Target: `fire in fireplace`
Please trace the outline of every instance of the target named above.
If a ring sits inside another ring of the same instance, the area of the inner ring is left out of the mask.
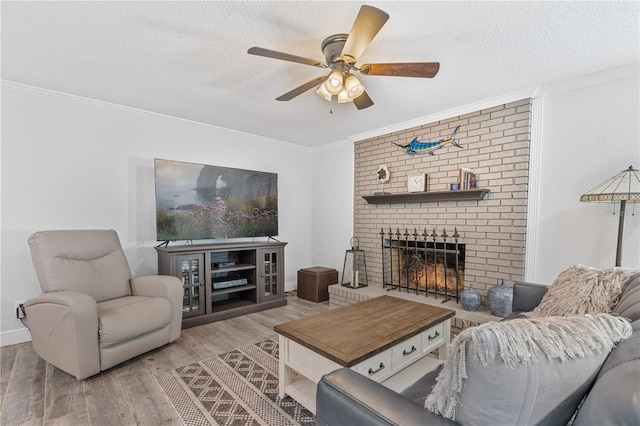
[[[444,228],[441,235],[434,230],[430,235],[425,228],[420,235],[416,228],[411,234],[406,228],[403,234],[398,228],[394,234],[390,228],[387,234],[382,228],[380,233],[381,239],[383,266],[383,288],[390,290],[396,289],[409,292],[424,293],[427,298],[430,294],[437,298],[441,295],[445,301],[454,298],[458,301],[460,292],[464,289],[464,278],[465,244],[458,243],[460,237],[456,228],[453,235],[449,236]]]

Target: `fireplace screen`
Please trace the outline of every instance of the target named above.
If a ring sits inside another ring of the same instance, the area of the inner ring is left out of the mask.
[[[459,243],[459,235],[456,228],[453,235],[449,236],[443,228],[442,234],[437,234],[435,228],[430,235],[426,229],[420,234],[416,229],[411,234],[406,228],[403,234],[398,228],[395,233],[390,229],[386,234],[383,228],[380,233],[382,249],[383,269],[383,287],[392,290],[396,289],[400,291],[423,293],[427,296],[432,295],[436,298],[441,297],[446,301],[454,298],[458,301],[460,292],[464,289],[464,275],[465,245]]]

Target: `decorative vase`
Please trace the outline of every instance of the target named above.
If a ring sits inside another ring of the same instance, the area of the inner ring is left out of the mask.
[[[469,288],[463,290],[460,294],[460,302],[463,308],[468,311],[476,311],[479,307],[481,303],[481,295],[479,291],[473,288],[473,284],[470,284]]]
[[[505,317],[512,313],[513,289],[505,285],[505,280],[501,279],[498,285],[494,286],[488,291],[487,298],[487,304],[494,316]]]

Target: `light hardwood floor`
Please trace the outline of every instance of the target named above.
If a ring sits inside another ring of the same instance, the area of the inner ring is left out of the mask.
[[[289,294],[287,306],[182,330],[182,337],[178,341],[142,355],[90,378],[80,381],[45,362],[34,352],[30,342],[0,348],[0,397],[2,401],[0,425],[177,425],[181,422],[153,376],[157,372],[169,370],[238,348],[243,345],[256,342],[274,335],[273,326],[282,323],[329,310],[328,302],[314,303]]]

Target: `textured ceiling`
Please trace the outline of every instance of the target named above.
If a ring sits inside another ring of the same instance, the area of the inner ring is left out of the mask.
[[[132,107],[307,146],[316,146],[498,96],[633,63],[639,61],[640,2],[367,2],[387,12],[391,17],[357,63],[440,61],[440,73],[433,79],[367,76],[360,77],[375,105],[359,112],[353,104],[329,104],[311,90],[288,102],[277,102],[274,98],[327,71],[318,68],[246,54],[248,47],[257,46],[323,61],[320,44],[327,35],[350,31],[361,2],[124,2],[1,2],[2,79]]]

